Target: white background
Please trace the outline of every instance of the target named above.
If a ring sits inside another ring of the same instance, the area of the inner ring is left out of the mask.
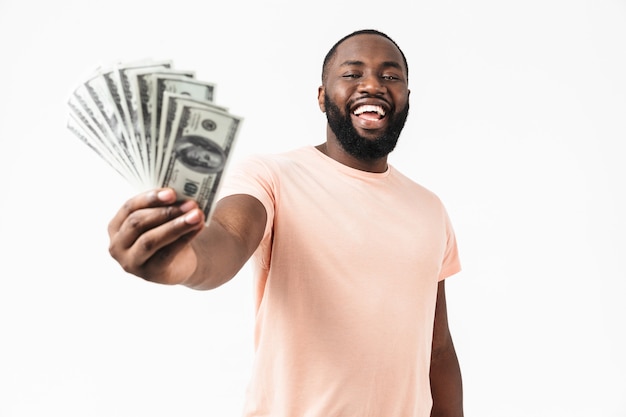
[[[411,115],[391,163],[442,197],[457,231],[464,270],[447,283],[450,321],[464,376],[466,417],[568,416],[626,416],[625,258],[626,4],[624,0],[432,1],[407,2],[318,0],[305,3],[286,1],[48,1],[0,0],[0,176],[3,186],[0,195],[0,416],[134,417],[138,416],[239,416],[253,354],[251,278],[248,266],[229,284],[210,293],[150,284],[125,273],[108,255],[107,222],[134,190],[65,129],[67,95],[85,76],[102,63],[143,58],[173,59],[177,68],[195,70],[198,78],[217,83],[217,101],[245,119],[233,159],[259,152],[274,152],[323,141],[325,119],[317,107],[316,96],[323,56],[336,40],[355,29],[375,28],[386,32],[402,46],[410,64]]]

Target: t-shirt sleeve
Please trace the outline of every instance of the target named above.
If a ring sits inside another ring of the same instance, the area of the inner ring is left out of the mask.
[[[461,270],[461,266],[458,251],[456,237],[448,214],[444,209],[446,241],[446,245],[441,270],[439,276],[439,281],[443,280],[457,273]]]
[[[219,192],[218,198],[221,199],[231,195],[242,194],[250,195],[260,201],[265,208],[267,215],[267,219],[263,241],[271,234],[273,224],[275,201],[275,181],[276,177],[269,167],[267,162],[257,155],[246,159],[233,166],[226,175]]]

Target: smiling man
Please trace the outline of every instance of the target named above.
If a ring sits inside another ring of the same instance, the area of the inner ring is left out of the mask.
[[[402,50],[386,35],[372,29],[349,34],[332,47],[324,61],[318,103],[328,120],[326,141],[318,146],[309,146],[280,154],[250,158],[230,174],[209,225],[205,228],[203,215],[194,202],[177,203],[172,189],[156,190],[131,198],[110,222],[111,254],[127,271],[154,282],[185,285],[197,289],[211,289],[229,281],[252,256],[256,293],[255,362],[244,411],[246,417],[423,417],[434,416],[459,417],[463,415],[461,373],[448,325],[444,281],[460,269],[454,232],[444,206],[435,194],[412,181],[387,163],[387,156],[395,148],[409,111],[408,66]]]
[[[319,104],[321,109],[327,113],[328,125],[328,139],[333,139],[333,145],[338,141],[342,152],[346,152],[358,161],[377,161],[382,170],[386,169],[386,156],[394,149],[407,117],[409,108],[408,66],[402,52],[396,47],[397,53],[386,61],[385,48],[392,40],[380,35],[370,34],[374,36],[373,41],[365,44],[358,42],[354,35],[344,39],[332,48],[324,62],[322,74],[323,85],[319,89]],[[365,61],[365,57],[373,57],[374,61]],[[361,170],[360,163],[355,167]],[[360,34],[364,37],[368,32]]]

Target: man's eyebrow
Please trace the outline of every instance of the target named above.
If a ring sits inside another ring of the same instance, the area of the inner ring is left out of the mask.
[[[393,61],[385,61],[383,64],[384,67],[390,67],[395,68],[401,70],[403,69],[403,67],[399,62]]]
[[[346,60],[348,61],[344,61],[340,66],[361,66],[365,64],[361,61],[355,60]]]
[[[386,61],[382,63],[383,68],[384,67],[391,67],[401,70],[404,68],[398,62],[394,61]],[[355,60],[348,60],[343,62],[340,66],[361,66],[365,65],[363,61]]]

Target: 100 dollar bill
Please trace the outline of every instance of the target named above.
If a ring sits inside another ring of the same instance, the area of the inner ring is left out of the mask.
[[[228,159],[242,121],[241,118],[214,107],[182,101],[180,106],[177,106],[173,126],[168,142],[168,148],[164,154],[168,159],[164,165],[163,175],[161,181],[161,186],[175,189],[180,199],[195,199],[204,213],[207,223],[215,203],[215,200]]]
[[[176,190],[180,200],[195,199],[209,220],[222,177],[242,119],[229,113],[227,108],[213,103],[215,84],[195,79],[194,71],[174,69],[171,60],[153,60],[149,59],[126,63],[117,63],[97,69],[76,88],[68,99],[69,112],[68,129],[120,174],[142,191],[156,187],[170,187]]]

